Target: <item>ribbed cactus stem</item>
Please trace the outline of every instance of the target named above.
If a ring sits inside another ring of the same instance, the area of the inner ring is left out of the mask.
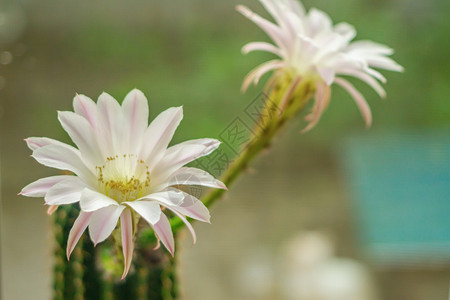
[[[166,262],[163,269],[162,270],[161,274],[162,282],[162,295],[164,300],[168,300],[177,299],[178,291],[177,279],[176,268],[176,258],[172,257],[170,257]]]
[[[53,290],[53,300],[64,300],[65,280],[66,261],[64,248],[65,244],[65,239],[64,228],[67,222],[67,211],[64,209],[59,209],[54,215],[53,231],[56,242],[54,250],[54,267]]]
[[[84,300],[84,292],[85,290],[83,280],[84,271],[83,258],[82,244],[80,243],[74,250],[71,257],[71,264],[73,275],[73,285],[74,289],[73,298],[75,300]]]
[[[138,255],[139,257],[136,258],[135,263],[137,267],[136,268],[136,300],[146,300],[148,299],[147,294],[148,296],[148,285],[147,283],[149,275],[149,271],[145,265],[143,261],[142,256]]]

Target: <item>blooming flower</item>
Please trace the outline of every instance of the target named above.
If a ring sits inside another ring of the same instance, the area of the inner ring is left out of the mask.
[[[386,83],[386,78],[373,68],[379,68],[394,71],[403,71],[402,67],[387,56],[392,54],[393,50],[386,46],[369,41],[350,42],[357,35],[354,27],[346,23],[340,23],[334,26],[328,15],[320,10],[313,8],[307,13],[300,2],[293,0],[259,0],[275,20],[277,24],[271,22],[254,13],[245,6],[237,6],[237,10],[260,27],[273,41],[275,45],[264,42],[251,42],[243,47],[243,53],[260,50],[273,53],[281,58],[263,63],[249,73],[242,84],[244,92],[252,82],[256,85],[263,74],[273,70],[282,70],[293,74],[290,90],[294,90],[301,81],[306,80],[313,81],[316,89],[315,98],[315,103],[311,113],[306,117],[310,122],[304,131],[311,129],[319,120],[322,113],[328,105],[330,94],[330,84],[335,83],[347,90],[354,99],[364,118],[367,126],[371,125],[372,118],[370,109],[366,101],[359,91],[349,82],[340,76],[344,75],[356,77],[371,86],[381,97],[385,97],[385,91],[377,80]],[[282,110],[287,104],[288,98],[286,96],[281,106]]]
[[[208,187],[226,189],[225,185],[203,170],[182,166],[198,158],[209,154],[219,146],[220,142],[214,139],[201,139],[191,140],[169,147],[168,145],[183,116],[182,107],[175,107],[167,109],[148,125],[148,103],[143,93],[133,89],[124,100],[122,106],[112,97],[105,93],[100,95],[97,104],[84,95],[76,95],[73,102],[74,112],[66,111],[58,111],[58,120],[79,149],[46,137],[33,137],[26,139],[27,145],[33,152],[32,157],[42,164],[57,169],[71,171],[76,175],[59,175],[40,179],[28,185],[21,191],[22,195],[33,197],[45,197],[45,202],[53,211],[55,206],[79,202],[81,211],[69,234],[67,245],[67,258],[88,226],[91,240],[96,244],[105,240],[115,228],[120,217],[120,222],[124,260],[123,279],[130,268],[133,250],[133,239],[135,232],[135,219],[139,216],[149,223],[158,238],[173,256],[174,252],[174,238],[168,218],[162,211],[161,207],[168,209],[181,219],[188,227],[195,243],[195,233],[185,216],[208,223],[210,218],[209,211],[200,200],[180,189],[184,185],[199,185]]]

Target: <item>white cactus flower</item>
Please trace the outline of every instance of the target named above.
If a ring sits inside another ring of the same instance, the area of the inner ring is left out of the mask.
[[[307,117],[309,124],[304,131],[311,129],[319,120],[322,113],[327,107],[330,96],[330,87],[334,82],[347,90],[354,99],[364,118],[367,126],[371,126],[372,118],[370,108],[361,93],[349,82],[341,76],[350,76],[358,78],[372,87],[381,97],[385,97],[386,93],[378,81],[386,83],[385,77],[373,68],[384,69],[394,71],[403,71],[402,67],[394,61],[387,57],[393,53],[392,49],[386,46],[369,41],[363,41],[351,42],[356,34],[354,27],[346,23],[340,23],[334,26],[329,16],[325,12],[312,8],[307,14],[301,2],[294,0],[259,0],[277,23],[271,22],[254,13],[245,6],[237,6],[237,10],[260,27],[273,41],[275,45],[265,42],[251,42],[243,47],[243,53],[254,51],[262,51],[271,52],[280,58],[263,63],[249,73],[242,84],[244,92],[252,82],[256,85],[263,74],[275,70],[283,69],[293,74],[292,84],[296,85],[305,80],[313,81],[316,89],[315,104],[311,113]],[[281,103],[282,108],[287,103]],[[295,86],[291,86],[291,90],[295,89]]]
[[[189,229],[195,243],[195,233],[185,216],[209,223],[210,215],[205,205],[195,197],[178,189],[179,185],[200,185],[209,187],[226,189],[225,185],[203,170],[182,166],[198,158],[209,154],[219,146],[220,142],[214,139],[203,139],[191,140],[169,147],[169,143],[183,116],[182,106],[170,108],[160,114],[148,126],[148,116],[149,112],[147,100],[141,91],[133,90],[126,97],[121,105],[110,95],[103,93],[96,103],[86,96],[76,95],[73,102],[74,112],[66,111],[58,112],[58,120],[79,149],[52,139],[33,137],[26,139],[28,146],[33,152],[32,157],[45,166],[69,171],[75,174],[54,176],[40,179],[28,185],[21,191],[22,195],[33,197],[45,197],[45,203],[54,211],[55,206],[75,203],[79,202],[81,211],[70,232],[67,244],[67,257],[69,257],[85,229],[89,228],[90,237],[94,244],[104,241],[116,227],[120,218],[124,264],[123,279],[130,268],[134,244],[133,239],[135,232],[134,216],[136,213],[148,222],[159,239],[172,255],[174,254],[174,238],[168,218],[162,211],[161,207],[166,208],[182,219]]]

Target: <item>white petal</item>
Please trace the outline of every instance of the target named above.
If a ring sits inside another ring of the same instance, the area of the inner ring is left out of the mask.
[[[183,194],[184,198],[180,205],[172,205],[167,202],[165,203],[161,202],[162,205],[169,207],[188,217],[201,221],[209,223],[210,221],[210,215],[209,211],[205,205],[201,201],[195,197],[182,191],[178,191]],[[176,189],[170,189],[172,190],[178,190]]]
[[[92,242],[96,245],[101,242],[105,240],[112,232],[116,226],[119,218],[121,214],[125,207],[121,205],[120,206],[112,205],[100,209],[93,212],[91,218],[89,222],[89,232]]]
[[[281,27],[285,30],[289,30],[291,33],[295,31],[302,30],[303,28],[301,20],[304,16],[305,10],[298,1],[291,1],[293,0],[284,1],[260,0],[260,1],[266,9],[273,17]]]
[[[372,116],[370,108],[366,101],[360,92],[357,91],[352,84],[351,84],[347,81],[341,78],[336,78],[335,82],[340,85],[350,93],[350,94],[354,99],[365,121],[366,125],[366,127],[370,127],[372,122]]]
[[[151,162],[157,161],[160,159],[171,140],[177,128],[183,117],[183,111],[182,107],[172,107],[161,113],[152,121],[145,133],[144,140],[141,151],[140,156],[150,164],[154,164]]]
[[[61,110],[58,114],[58,118],[61,124],[64,129],[69,135],[74,142],[78,147],[84,160],[89,162],[92,166],[101,165],[103,164],[104,160],[103,156],[99,147],[97,137],[94,130],[87,120],[83,117],[75,113],[67,111],[61,112]]]
[[[383,83],[386,83],[387,81],[385,77],[379,72],[373,69],[369,68],[365,68],[364,71],[368,73],[370,75],[374,77]]]
[[[129,270],[131,265],[134,245],[133,242],[133,222],[131,212],[129,209],[125,209],[120,217],[121,221],[121,227],[122,245],[124,260],[124,271],[122,277],[123,280],[127,274]]]
[[[79,115],[83,116],[89,123],[92,127],[92,128],[96,129],[97,127],[97,106],[93,100],[88,97],[84,95],[77,94],[74,98],[73,103],[74,111]]]
[[[67,248],[66,252],[67,258],[68,260],[72,252],[79,240],[84,231],[88,225],[91,217],[92,213],[88,213],[84,212],[81,211],[79,215],[75,221],[69,233],[68,239],[67,242]]]
[[[176,145],[169,148],[164,155],[164,156],[152,171],[160,177],[159,179],[166,178],[181,167],[190,162],[200,157],[208,155],[220,146],[220,141],[213,139],[197,139],[195,140],[190,140]],[[156,177],[154,181],[159,181]]]
[[[209,155],[211,153],[219,147],[221,143],[220,141],[216,139],[206,138],[202,138],[200,139],[195,139],[186,141],[175,145],[167,149],[165,155],[171,155],[171,153],[175,153],[179,151],[184,148],[186,148],[190,146],[195,145],[201,146],[203,150],[198,153],[198,157]]]
[[[318,72],[319,74],[328,86],[330,86],[333,82],[335,77],[335,73],[333,69],[324,67],[325,68],[318,68]]]
[[[172,232],[170,223],[168,219],[165,214],[162,213],[160,219],[156,224],[152,226],[157,236],[161,241],[163,244],[171,254],[173,257],[175,248],[174,241],[173,233]]]
[[[119,205],[116,201],[112,199],[107,196],[87,188],[82,191],[80,202],[80,206],[82,210],[87,212],[94,211],[109,206],[117,206]]]
[[[298,37],[298,43],[297,47],[293,49],[294,56],[296,56],[296,59],[304,64],[310,64],[314,63],[316,59],[316,55],[319,54],[319,50],[320,50],[317,44],[310,38],[306,36],[300,35]]]
[[[143,200],[141,201],[133,201],[123,203],[126,204],[132,208],[140,215],[150,224],[152,225],[156,224],[159,220],[160,219],[161,211],[159,203],[158,203],[154,201],[147,201]]]
[[[82,189],[86,188],[86,184],[79,179],[78,177],[74,176],[67,176],[64,180],[56,184],[46,193],[45,198],[45,203],[48,205],[62,205],[74,203],[80,201]]]
[[[100,144],[102,147],[104,154],[108,156],[113,156],[117,154],[132,154],[130,153],[125,153],[127,145],[124,145],[123,140],[124,136],[123,119],[124,119],[121,106],[119,104],[113,97],[106,93],[102,93],[98,98],[97,109],[98,109],[99,133]]]
[[[128,128],[126,129],[129,147],[131,153],[137,154],[141,146],[143,138],[144,133],[148,126],[148,118],[149,112],[147,99],[141,91],[134,89],[126,96],[122,104],[122,108],[124,117],[124,123]]]
[[[348,54],[339,52],[334,52],[329,55],[323,57],[320,62],[321,65],[329,67],[335,70],[336,73],[338,73],[342,70],[352,70],[350,69],[359,70],[367,68],[367,63],[361,58],[352,56]]]
[[[246,7],[241,5],[236,6],[236,10],[259,26],[280,48],[285,49],[288,45],[287,39],[285,33],[278,26],[254,13]]]
[[[361,41],[357,41],[350,44],[347,48],[350,51],[360,52],[383,55],[391,55],[394,53],[393,49],[385,45],[376,43],[372,41],[362,40]]]
[[[404,71],[404,68],[393,60],[387,57],[379,56],[369,56],[371,57],[366,57],[366,60],[369,66],[393,71],[402,72]]]
[[[243,82],[242,88],[241,89],[243,92],[247,90],[248,86],[253,82],[256,86],[257,85],[261,77],[266,73],[271,71],[275,69],[281,68],[285,66],[285,63],[279,60],[271,60],[269,61],[264,63],[258,66],[248,73]]]
[[[270,52],[279,56],[281,56],[281,50],[273,45],[265,42],[253,42],[246,44],[242,49],[242,53],[246,54],[253,51],[263,51]]]
[[[172,178],[168,182],[167,186],[176,185],[196,185],[210,187],[214,188],[227,189],[225,185],[221,181],[216,179],[211,175],[207,172],[200,169],[187,167],[183,167],[173,174]]]
[[[28,147],[33,151],[39,148],[50,145],[57,145],[68,148],[75,152],[79,153],[79,150],[69,145],[53,139],[45,137],[30,137],[24,140],[26,142]]]
[[[193,243],[194,245],[196,242],[196,234],[194,229],[190,223],[187,220],[184,216],[175,210],[170,208],[167,209],[169,209],[176,215],[180,218],[187,227],[191,234]]]
[[[176,194],[169,195],[168,198],[166,194],[164,197],[154,197],[149,196],[149,198],[157,201],[178,216],[186,225],[191,233],[193,239],[193,243],[197,242],[196,241],[196,235],[194,230],[190,223],[186,219],[183,215],[183,213],[191,217],[207,222],[209,222],[209,213],[206,208],[200,200],[176,189],[171,189],[167,192],[175,192]],[[180,194],[182,199],[176,199]],[[160,217],[166,217],[162,212]],[[186,195],[191,196],[186,198]],[[142,202],[140,201],[134,201],[137,202]]]
[[[332,22],[330,18],[327,14],[322,11],[315,8],[311,8],[313,9],[310,9],[306,20],[307,24],[308,36],[313,37],[323,32],[328,32],[331,30]]]
[[[339,72],[341,74],[353,76],[360,79],[365,82],[370,86],[383,98],[387,95],[385,91],[382,87],[374,78],[367,74],[363,72],[355,70],[343,70]]]
[[[319,48],[321,53],[330,53],[334,52],[339,51],[347,45],[347,43],[344,37],[338,33],[332,32],[329,33],[320,35],[320,36],[314,39],[314,41]]]
[[[354,26],[344,22],[342,22],[334,26],[334,31],[338,33],[342,36],[344,37],[345,44],[346,43],[347,43],[353,39],[356,35],[356,31],[354,27]]]
[[[79,176],[83,181],[88,182],[95,182],[96,180],[94,175],[86,166],[81,159],[78,152],[66,147],[58,145],[49,145],[37,149],[33,151],[32,157],[42,164],[46,166],[62,170],[67,170],[73,172]]]
[[[297,15],[302,18],[305,14],[305,10],[301,2],[300,1],[292,0],[285,0],[283,3],[287,5],[290,9],[292,11]]]
[[[184,199],[185,198],[183,193],[180,190],[174,189],[164,191],[150,194],[143,197],[139,199],[137,199],[138,201],[145,200],[152,200],[157,201],[166,206],[167,205],[174,206],[178,206],[182,204]]]
[[[67,175],[62,175],[60,176],[54,176],[43,178],[40,179],[25,186],[19,194],[30,197],[44,197],[48,190],[56,184],[62,181],[68,177],[71,177]]]

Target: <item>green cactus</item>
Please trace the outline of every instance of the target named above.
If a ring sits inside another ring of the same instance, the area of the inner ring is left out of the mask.
[[[83,235],[68,261],[66,257],[66,246],[69,233],[74,222],[79,213],[79,208],[75,205],[60,206],[54,214],[53,230],[56,242],[54,254],[53,300],[60,300],[128,300],[132,299],[143,300],[163,300],[176,299],[177,295],[174,259],[163,249],[153,250],[153,246],[142,248],[136,247],[132,268],[126,279],[120,280],[122,268],[121,247],[115,248],[113,242],[109,240],[95,247],[87,236]]]

